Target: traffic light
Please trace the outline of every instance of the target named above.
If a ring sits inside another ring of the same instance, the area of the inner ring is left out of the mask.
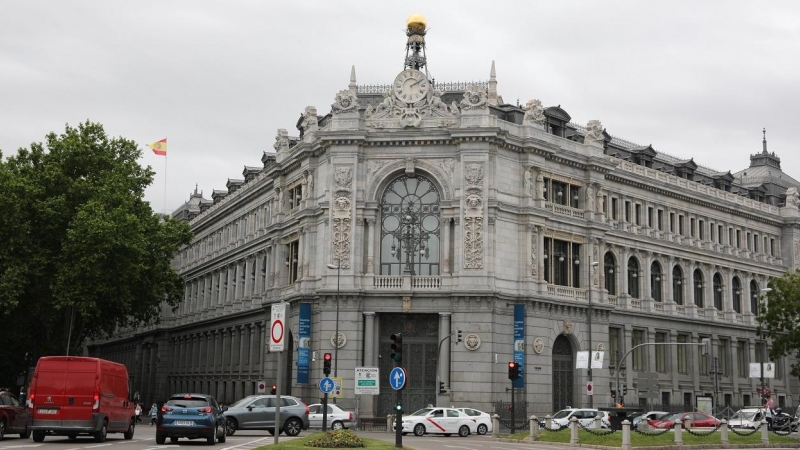
[[[706,355],[711,355],[711,339],[707,338],[702,338],[701,342],[703,345],[701,350],[701,354],[705,356]]]
[[[445,389],[445,385],[443,381],[440,381],[439,384],[439,394],[443,394],[446,392]]]
[[[611,397],[612,399],[616,398],[616,391],[615,389],[611,389]]]
[[[628,389],[627,385],[624,385],[622,391],[623,395],[627,395],[628,391]]]
[[[272,385],[271,390],[271,394],[274,395],[275,395],[277,391],[277,387],[276,385]]]
[[[458,329],[457,332],[457,343],[461,343],[463,341],[462,336],[462,330]]]
[[[401,403],[397,403],[395,407],[395,409],[398,413],[401,412],[402,412],[402,405]]]
[[[399,367],[402,365],[402,334],[396,333],[397,334],[392,334],[390,338],[393,342],[391,345],[392,352],[390,356],[392,360],[396,362],[396,366]]]
[[[508,363],[508,378],[513,381],[519,379],[520,375],[519,364],[513,361]]]
[[[330,375],[331,371],[331,365],[332,357],[331,353],[325,353],[323,357],[323,371],[325,375],[326,376]]]

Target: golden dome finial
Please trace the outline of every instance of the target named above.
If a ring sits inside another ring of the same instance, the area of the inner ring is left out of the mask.
[[[427,21],[423,15],[415,13],[408,17],[406,23],[408,31],[414,33],[424,33],[427,26]]]

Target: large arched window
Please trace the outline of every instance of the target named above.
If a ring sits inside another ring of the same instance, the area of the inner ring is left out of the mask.
[[[417,174],[413,177],[403,175],[391,182],[384,193],[381,203],[381,240],[380,271],[381,275],[397,275],[407,272],[413,275],[439,275],[440,255],[440,195],[435,185],[425,176]]]
[[[684,305],[683,294],[683,272],[680,266],[677,265],[673,267],[672,276],[673,296],[673,300],[676,304],[680,305]]]
[[[742,307],[741,300],[742,296],[741,287],[741,283],[738,277],[733,277],[732,282],[733,308],[736,313],[742,313]]]
[[[715,273],[713,277],[713,285],[714,305],[716,309],[720,311],[723,310],[723,289],[722,278],[719,273]]]
[[[639,264],[637,258],[631,257],[628,262],[628,294],[633,298],[640,298],[639,289]]]
[[[615,258],[612,252],[606,252],[604,259],[605,283],[605,288],[609,295],[616,295],[616,276],[615,272],[616,262]]]
[[[757,316],[759,313],[759,292],[760,292],[758,284],[755,280],[751,280],[750,285],[750,291],[751,307],[750,312]]]
[[[662,301],[661,288],[662,277],[662,273],[660,264],[655,260],[651,265],[651,296],[655,301],[660,302]]]
[[[704,284],[703,281],[703,277],[702,273],[700,269],[696,269],[693,273],[693,284],[695,303],[697,307],[702,308],[704,307],[703,288]]]

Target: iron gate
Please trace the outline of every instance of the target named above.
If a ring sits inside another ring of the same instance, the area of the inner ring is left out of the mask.
[[[553,366],[552,377],[553,399],[553,413],[574,404],[573,399],[573,383],[574,365],[572,349],[568,339],[564,336],[560,336],[554,341],[552,358]]]

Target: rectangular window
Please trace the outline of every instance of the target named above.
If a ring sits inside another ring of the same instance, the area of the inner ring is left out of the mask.
[[[699,373],[701,377],[704,376],[708,376],[708,360],[710,357],[710,355],[706,355],[700,350],[700,346],[695,347],[695,352],[698,358]],[[710,339],[710,336],[699,336],[697,342],[700,343],[705,339]]]
[[[576,186],[570,185],[569,184],[570,194],[570,206],[575,209],[579,208],[580,192],[580,188]]]
[[[699,239],[702,240],[700,241],[705,240],[705,223],[703,220],[699,220],[698,225],[699,223]]]
[[[675,213],[672,213],[672,211],[669,215],[669,232],[674,233],[675,231]]]
[[[657,227],[659,231],[663,231],[664,230],[663,221],[663,210],[659,209],[657,213]]]
[[[718,367],[721,372],[723,377],[727,377],[730,376],[729,363],[728,364],[729,341],[726,339],[720,339],[718,349]]]
[[[750,232],[746,232],[745,235],[746,250],[750,250],[752,249],[751,240],[751,234]]]
[[[757,253],[759,252],[759,235],[755,234],[754,233],[753,240],[753,251]]]
[[[666,345],[655,345],[656,371],[662,373],[666,372]],[[660,344],[661,343],[667,343],[667,333],[663,332],[657,332],[655,335],[655,342]]]
[[[741,249],[741,230],[738,230],[737,228],[735,235],[736,233],[736,240],[735,245],[737,249]]]
[[[678,230],[679,235],[684,236],[685,236],[684,221],[684,217],[683,215],[679,215],[678,221],[679,231]]]
[[[641,204],[636,203],[638,204],[635,204],[635,221],[636,225],[641,225]]]
[[[630,218],[631,212],[631,202],[629,201],[625,201],[624,204],[625,209],[624,210],[624,219],[626,223],[631,223],[631,216]]]
[[[288,270],[288,284],[291,285],[297,281],[298,277],[299,259],[298,260],[299,252],[299,239],[298,241],[294,241],[287,244],[287,257],[285,262],[287,266]]]
[[[548,202],[552,202],[552,187],[549,178],[543,178],[543,185],[544,183],[543,190],[543,194],[544,200]]]
[[[711,243],[716,242],[716,227],[714,223],[710,223],[710,241],[713,242]]]
[[[617,358],[622,355],[619,355],[620,346],[621,329],[617,328],[610,327],[609,330],[609,367],[617,367]]]
[[[614,197],[613,196],[611,206],[612,212],[611,210],[612,219],[616,221],[617,219],[618,221],[618,198]]]
[[[676,346],[677,364],[678,373],[684,374],[688,374],[688,360],[686,348],[689,346],[683,345]],[[679,334],[677,337],[677,343],[688,343],[688,335],[684,334]]]
[[[748,341],[739,340],[737,347],[737,354],[738,376],[740,378],[746,378],[749,376],[748,345]]]
[[[775,256],[775,240],[774,238],[770,238],[769,246],[770,250],[770,256]]]
[[[653,227],[653,214],[654,208],[652,207],[648,207],[647,212],[647,226],[651,228]]]
[[[718,225],[718,237],[717,235],[718,242],[719,244],[723,244],[723,239],[724,229],[723,225]]]
[[[608,216],[609,203],[608,202],[608,197],[607,195],[603,195],[603,213],[604,213]]]
[[[632,367],[634,371],[642,371],[644,366],[643,359],[643,353],[642,348],[636,348],[636,346],[644,343],[644,330],[633,330],[632,333],[631,349],[633,349],[631,353],[632,361]]]

